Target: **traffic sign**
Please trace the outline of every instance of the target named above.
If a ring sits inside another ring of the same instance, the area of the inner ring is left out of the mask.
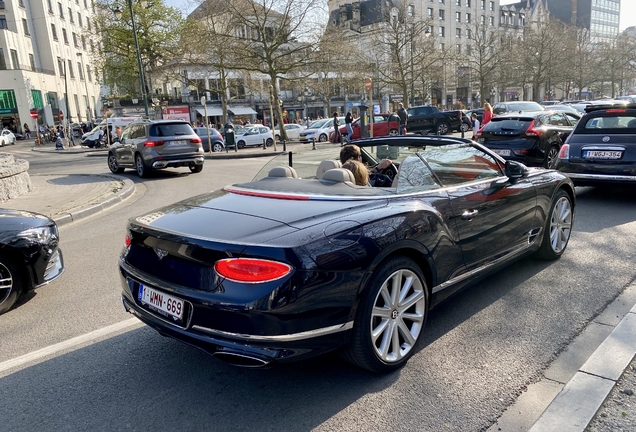
[[[64,114],[62,110],[59,111],[59,116],[60,120],[64,120]]]
[[[38,111],[35,109],[31,109],[30,112],[30,117],[33,119],[37,119],[38,117]]]
[[[371,91],[372,89],[372,79],[368,77],[366,77],[365,80],[365,90],[367,91]]]

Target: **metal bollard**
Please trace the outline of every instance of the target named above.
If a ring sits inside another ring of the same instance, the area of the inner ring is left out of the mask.
[[[286,152],[287,151],[286,146],[286,140],[282,140],[283,148],[283,152]]]
[[[315,138],[312,138],[312,150],[316,150]]]
[[[263,150],[266,150],[266,139],[263,139]]]
[[[465,138],[465,134],[464,130],[460,125],[461,134],[461,138]]]

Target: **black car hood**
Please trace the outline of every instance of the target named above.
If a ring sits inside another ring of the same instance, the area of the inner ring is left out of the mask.
[[[0,231],[20,231],[25,229],[43,226],[48,226],[52,224],[52,220],[46,216],[28,211],[5,209],[0,208]]]
[[[386,206],[386,200],[318,201],[304,201],[248,196],[219,191],[215,193],[200,195],[160,209],[148,214],[132,219],[133,223],[159,230],[213,241],[250,244],[260,243],[331,220],[375,208]]]

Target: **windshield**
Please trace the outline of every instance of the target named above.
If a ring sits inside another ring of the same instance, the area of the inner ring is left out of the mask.
[[[526,131],[533,120],[524,118],[493,118],[484,128],[483,132],[501,132]]]
[[[542,111],[546,109],[537,103],[530,102],[528,103],[512,103],[508,104],[508,111]]]
[[[322,119],[324,120],[318,120],[312,123],[307,129],[320,129],[328,120]]]
[[[636,134],[636,114],[629,114],[625,113],[620,115],[600,115],[588,117],[584,123],[583,128],[579,128],[578,133],[595,134],[605,133],[610,134]]]

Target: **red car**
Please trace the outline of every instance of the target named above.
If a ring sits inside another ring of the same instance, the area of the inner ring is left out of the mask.
[[[373,133],[373,137],[392,135],[398,135],[399,125],[397,114],[384,113],[374,114]],[[353,133],[351,139],[353,140],[361,138],[361,133],[360,120],[358,117],[352,124]],[[338,129],[343,137],[347,136],[346,126],[344,125]],[[333,131],[330,137],[330,141],[333,141]],[[367,130],[369,130],[369,126],[367,123]]]

